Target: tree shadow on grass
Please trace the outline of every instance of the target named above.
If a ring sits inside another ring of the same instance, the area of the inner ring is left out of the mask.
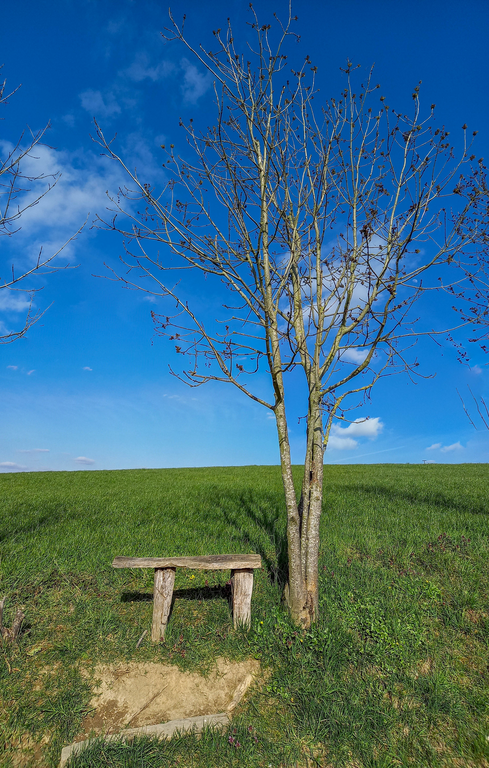
[[[46,512],[45,509],[42,513],[37,510],[26,512],[22,515],[25,519],[21,521],[14,517],[8,518],[0,528],[0,542],[7,541],[21,536],[24,537],[36,532],[43,528],[53,527],[66,520],[68,513],[73,516],[73,512],[58,507]]]
[[[391,501],[407,502],[413,505],[421,504],[440,508],[460,513],[489,515],[489,504],[476,503],[469,498],[464,499],[451,497],[439,491],[428,493],[421,491],[398,491],[391,487],[379,485],[355,484],[353,485],[342,485],[342,492],[352,492],[356,494],[363,494],[366,496],[374,496],[387,498]]]
[[[236,491],[228,489],[224,495],[222,488],[216,487],[207,489],[206,502],[210,510],[206,510],[206,523],[212,529],[212,523],[224,520],[227,525],[235,533],[234,538],[239,539],[246,554],[256,553],[261,556],[263,565],[271,582],[283,587],[287,581],[288,565],[285,504],[282,494],[249,489]]]

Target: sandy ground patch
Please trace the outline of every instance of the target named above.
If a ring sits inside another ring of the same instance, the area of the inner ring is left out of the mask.
[[[176,666],[153,663],[132,663],[105,665],[95,667],[94,676],[98,683],[91,701],[94,712],[84,720],[82,731],[77,740],[81,741],[91,733],[116,733],[122,729],[156,724],[183,718],[229,711],[233,709],[259,671],[259,662],[253,659],[240,662],[232,662],[219,658],[213,671],[206,677],[194,672],[182,672]]]

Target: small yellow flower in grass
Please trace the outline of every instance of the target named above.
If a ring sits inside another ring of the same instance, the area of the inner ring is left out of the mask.
[[[190,579],[194,579],[195,577],[195,576],[193,573],[190,577]]]
[[[260,624],[263,625],[263,621],[260,621]]]

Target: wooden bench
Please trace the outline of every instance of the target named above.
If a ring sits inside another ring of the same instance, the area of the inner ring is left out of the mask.
[[[154,568],[154,598],[152,628],[151,638],[154,643],[164,639],[166,628],[171,607],[176,568],[178,567],[202,570],[231,570],[231,588],[233,608],[233,621],[235,629],[240,623],[249,627],[251,615],[251,600],[253,585],[253,570],[261,567],[261,556],[256,554],[236,555],[225,555],[185,557],[153,558],[116,557],[111,565],[115,568]]]

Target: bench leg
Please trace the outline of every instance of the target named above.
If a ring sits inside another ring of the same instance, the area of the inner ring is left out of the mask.
[[[231,584],[233,608],[233,623],[235,629],[241,623],[249,628],[251,619],[251,599],[253,587],[253,569],[231,570]]]
[[[152,633],[151,638],[153,642],[158,642],[164,640],[165,632],[172,601],[173,590],[175,578],[175,568],[157,569],[156,567],[154,577],[154,601],[153,610]]]

